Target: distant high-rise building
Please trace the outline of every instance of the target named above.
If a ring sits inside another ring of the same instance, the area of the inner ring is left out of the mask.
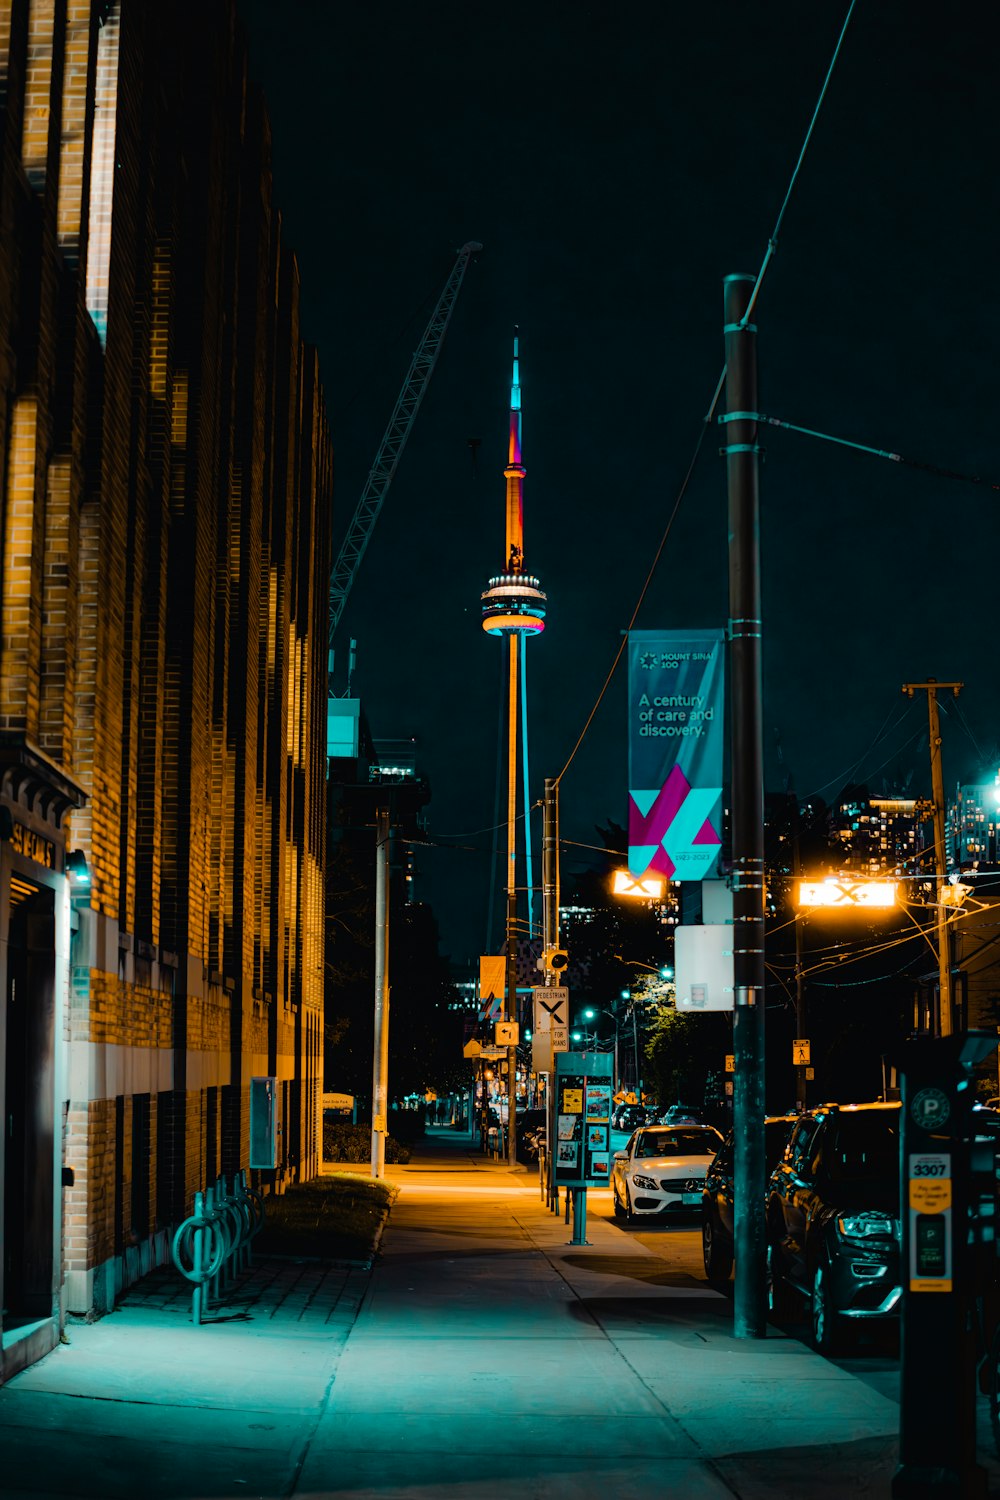
[[[921,870],[921,857],[928,846],[925,825],[930,809],[917,799],[891,796],[872,797],[859,795],[849,796],[838,804],[834,817],[835,832],[843,853],[844,868],[872,876],[892,874],[918,874]]]
[[[995,869],[1000,863],[1000,772],[991,780],[978,783],[959,784],[954,801],[948,809],[947,838],[949,864],[958,869]]]

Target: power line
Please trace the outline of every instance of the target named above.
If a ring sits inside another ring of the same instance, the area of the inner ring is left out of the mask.
[[[867,444],[796,424],[757,412],[755,416],[759,423],[794,432],[879,457],[935,476],[985,487],[994,492],[1000,492],[1000,482],[908,457],[888,449],[877,448]]]
[[[690,461],[648,573],[609,671],[582,730],[554,784],[557,788],[574,758],[590,727],[617,669],[633,626],[651,582],[669,534],[692,477],[703,443],[706,431],[711,423],[726,380],[727,368],[723,365]],[[822,106],[856,2],[851,1],[780,209],[742,321],[744,325],[751,315],[771,259],[777,249],[778,235]]]
[[[842,787],[849,784],[867,757],[888,731],[886,727],[894,713],[898,716],[891,730],[897,729],[914,705],[909,699],[900,710],[898,703],[895,699],[882,724],[869,745],[847,770],[823,784],[800,800],[808,802],[811,797],[817,796],[830,787],[838,784]]]
[[[741,321],[744,326],[752,315],[762,282],[770,261],[777,249],[778,235],[823,103],[855,6],[855,0],[851,1],[820,92],[819,96],[782,204],[745,312]]]

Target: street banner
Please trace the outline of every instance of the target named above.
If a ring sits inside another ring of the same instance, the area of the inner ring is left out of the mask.
[[[479,1014],[481,1020],[496,1021],[501,1020],[503,1015],[506,979],[506,955],[480,955]]]
[[[700,881],[715,876],[721,842],[724,732],[724,631],[718,630],[632,631],[629,635],[629,870],[637,879],[650,870],[675,881]]]

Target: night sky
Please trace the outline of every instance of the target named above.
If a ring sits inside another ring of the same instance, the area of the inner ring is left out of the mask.
[[[480,239],[431,385],[340,626],[339,647],[358,639],[355,685],[377,737],[415,736],[432,788],[430,834],[444,846],[421,854],[421,889],[456,960],[481,952],[486,923],[490,834],[493,817],[501,646],[481,631],[478,595],[502,564],[506,412],[513,324],[521,329],[527,564],[550,596],[546,633],[529,644],[533,798],[564,765],[606,676],[665,525],[723,362],[722,277],[759,268],[844,18],[848,0],[669,3],[302,3],[238,0],[272,119],[275,198],[301,268],[303,333],[319,347],[337,458],[335,535],[346,528],[422,329],[462,243]],[[768,414],[987,479],[1000,480],[996,55],[1000,33],[991,6],[862,0],[857,6],[757,307],[761,410]],[[999,493],[770,429],[762,475],[766,786],[834,797],[848,778],[929,794],[925,694],[909,707],[899,685],[931,676],[965,681],[959,715],[944,701],[945,782],[976,776],[999,747],[994,601]],[[637,622],[642,629],[724,625],[728,614],[725,472],[713,428]],[[562,835],[596,844],[595,825],[626,819],[625,662],[562,785]]]

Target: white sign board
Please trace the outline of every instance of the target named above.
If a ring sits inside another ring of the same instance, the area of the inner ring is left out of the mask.
[[[729,924],[679,925],[675,930],[675,969],[676,1007],[678,1011],[726,1011],[734,1009],[734,993],[733,926]]]
[[[569,989],[565,986],[550,986],[548,987],[534,987],[533,992],[533,1029],[535,1033],[548,1031],[554,1026],[569,1026]]]

